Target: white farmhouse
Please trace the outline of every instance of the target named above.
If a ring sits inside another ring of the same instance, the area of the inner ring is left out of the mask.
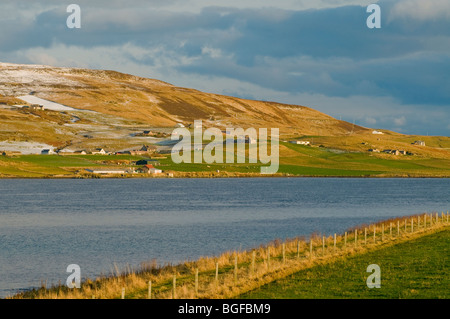
[[[106,153],[106,151],[105,150],[101,148],[97,148],[96,150],[92,152],[92,154],[97,155],[97,154],[101,155],[105,155]]]
[[[290,143],[301,145],[308,145],[311,143],[308,141],[294,140],[295,141],[290,141]]]

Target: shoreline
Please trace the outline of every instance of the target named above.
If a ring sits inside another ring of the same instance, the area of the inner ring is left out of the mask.
[[[411,176],[407,177],[403,176],[358,176],[285,176],[287,177],[279,176],[233,176],[225,177],[227,176],[207,177],[194,176],[192,177],[108,177],[90,178],[68,177],[0,177],[0,180],[81,180],[98,179],[109,180],[114,179],[118,180],[135,179],[143,180],[144,179],[228,179],[271,178],[280,178],[284,179],[293,178],[305,178],[314,179],[318,178],[337,179],[449,179],[450,176]]]
[[[402,176],[385,176],[381,177],[371,176],[364,177],[366,176],[291,176],[287,177],[277,176],[232,176],[228,177],[224,176],[212,177],[204,177],[196,176],[194,177],[132,177],[128,178],[118,177],[111,177],[89,178],[67,177],[0,177],[0,180],[87,180],[91,179],[114,180],[139,179],[139,180],[148,179],[234,179],[267,178],[278,178],[282,179],[295,178],[301,178],[316,179],[320,178],[333,179],[449,179],[450,176],[445,176],[441,177],[437,176],[412,176],[408,177]]]
[[[48,287],[35,288],[9,296],[4,299],[119,299],[121,292],[123,300],[125,287],[129,298],[138,299],[147,299],[148,281],[152,281],[154,289],[151,299],[173,299],[171,284],[175,274],[182,283],[177,289],[184,287],[180,294],[184,293],[183,299],[218,299],[238,298],[241,294],[251,291],[271,282],[287,277],[299,271],[343,260],[347,258],[390,247],[442,231],[449,231],[448,212],[441,215],[436,212],[403,216],[379,221],[369,225],[365,224],[356,225],[348,229],[348,234],[335,234],[335,243],[333,249],[332,236],[328,237],[325,251],[325,237],[312,234],[309,241],[302,237],[289,238],[282,242],[274,241],[263,243],[259,246],[242,251],[226,251],[216,256],[204,256],[194,260],[188,260],[180,263],[161,265],[149,264],[131,272],[125,270],[94,278],[87,278],[78,290],[72,290],[61,284]],[[193,293],[194,272],[206,278],[202,293]],[[214,266],[217,271],[219,263],[221,268],[221,287],[217,287],[218,281],[214,281]],[[365,238],[363,234],[369,229],[374,231]],[[239,282],[235,279],[239,265]],[[394,223],[394,230],[394,234],[391,230]],[[250,271],[252,278],[247,277]],[[236,263],[239,256],[240,264]],[[235,268],[233,276],[233,264]]]
[[[200,174],[196,172],[188,172],[177,175],[169,176],[165,175],[157,176],[134,176],[132,175],[128,176],[106,175],[91,176],[73,175],[53,175],[33,177],[31,176],[26,177],[18,176],[0,176],[0,180],[17,179],[191,179],[189,178],[207,179],[254,178],[335,178],[370,179],[441,179],[450,178],[450,175],[437,176],[421,175],[398,174],[386,175],[386,174],[362,176],[330,175],[295,175],[287,173],[273,174],[268,175],[247,173],[225,173],[227,174],[210,173]]]

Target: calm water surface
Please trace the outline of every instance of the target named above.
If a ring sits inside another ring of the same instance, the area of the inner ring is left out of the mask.
[[[327,234],[344,232],[349,227],[393,217],[433,211],[447,211],[450,207],[450,179],[363,179],[341,178],[245,178],[241,179],[112,179],[90,180],[0,180],[0,298],[38,285],[44,280],[49,284],[64,283],[68,275],[65,270],[69,264],[80,264],[83,279],[110,273],[114,264],[122,269],[128,265],[135,267],[144,261],[155,259],[161,264],[195,259],[201,256],[214,256],[225,251],[252,248],[276,239],[285,239],[317,232]]]

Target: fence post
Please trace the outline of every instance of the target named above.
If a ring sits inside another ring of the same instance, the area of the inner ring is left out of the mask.
[[[297,244],[297,259],[300,259],[300,242],[298,239]]]
[[[413,233],[414,226],[413,219],[412,217],[411,219],[411,233]]]
[[[424,227],[425,229],[427,225],[426,222],[427,224],[426,220],[427,214],[424,214]]]
[[[355,248],[357,245],[357,236],[358,234],[357,229],[355,229]]]
[[[398,219],[397,224],[397,237],[401,236],[400,235],[400,222]]]
[[[407,219],[405,219],[405,234],[407,231]]]
[[[365,235],[364,239],[365,237],[364,241],[364,245],[367,245],[367,228],[365,228]]]
[[[283,263],[284,265],[286,261],[285,252],[285,243],[282,243],[282,257]]]
[[[150,280],[148,283],[148,299],[152,299],[152,283]]]
[[[199,271],[197,267],[195,270],[195,297],[199,296],[198,295],[198,285],[199,287],[198,281]]]
[[[121,297],[121,299],[125,299],[125,288],[122,288]]]
[[[384,226],[384,222],[382,225],[382,230],[381,241],[384,241],[384,231],[385,233]]]
[[[325,236],[323,236],[322,241],[322,256],[326,255],[325,254]]]
[[[237,275],[238,269],[237,258],[237,254],[235,254],[234,269],[234,279],[236,285],[237,283]]]
[[[216,266],[215,279],[216,285],[218,285],[218,262],[216,262],[215,265]]]
[[[336,233],[334,233],[334,246],[333,250],[335,253],[336,249]]]
[[[373,235],[374,245],[376,242],[376,225],[374,225]]]
[[[312,258],[313,246],[312,238],[310,238],[310,258]]]
[[[172,299],[176,299],[176,274],[174,274],[173,277],[173,286],[172,295]]]
[[[390,237],[392,240],[392,222],[390,222]]]
[[[251,272],[252,275],[256,274],[255,273],[255,263],[256,253],[253,249],[252,256]]]
[[[345,232],[344,243],[344,248],[348,247],[347,246],[347,232]]]

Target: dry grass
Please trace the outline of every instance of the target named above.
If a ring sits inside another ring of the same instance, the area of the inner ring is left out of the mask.
[[[320,234],[313,234],[309,240],[303,238],[295,238],[282,242],[278,240],[251,250],[237,252],[230,251],[214,257],[204,257],[194,261],[173,265],[158,266],[155,261],[143,263],[137,271],[130,269],[120,272],[116,266],[114,276],[104,277],[85,281],[79,289],[70,289],[62,285],[56,287],[42,288],[14,296],[11,298],[66,299],[89,299],[93,298],[110,299],[121,298],[123,289],[125,289],[125,298],[148,298],[150,280],[151,282],[151,298],[160,299],[170,299],[174,297],[173,283],[176,276],[175,298],[189,299],[198,298],[218,299],[223,298],[231,298],[261,286],[277,279],[283,278],[298,271],[318,265],[336,261],[349,256],[374,250],[410,240],[436,231],[449,226],[449,215],[433,213],[401,217],[387,220],[370,225],[362,225],[349,229],[343,234],[335,234],[326,237]],[[194,281],[198,270],[198,284]],[[355,241],[355,230],[358,236]],[[216,264],[218,272],[216,278]],[[336,245],[333,243],[336,236]]]
[[[142,78],[117,72],[85,69],[67,69],[51,67],[41,67],[38,72],[47,74],[45,86],[34,80],[31,84],[18,82],[21,94],[31,91],[36,91],[36,96],[79,109],[94,110],[101,113],[120,117],[158,127],[173,127],[177,122],[181,121],[187,124],[199,119],[217,127],[228,125],[232,127],[279,127],[281,133],[296,133],[320,135],[345,135],[351,132],[370,132],[368,129],[346,122],[337,120],[316,110],[302,106],[243,99],[211,93],[206,93],[193,89],[177,87],[158,80]],[[3,83],[2,88],[12,96],[19,92],[9,83]],[[37,70],[31,66],[3,66],[7,68],[22,71],[27,69],[32,73]],[[61,83],[70,83],[70,85],[61,85]]]
[[[428,163],[431,167],[448,168],[448,160],[450,156],[450,137],[420,136],[405,135],[387,131],[382,135],[374,135],[370,129],[335,119],[318,111],[304,106],[243,99],[198,91],[193,89],[176,87],[167,83],[152,79],[147,79],[112,71],[43,67],[38,70],[47,74],[48,80],[53,79],[55,83],[48,83],[43,86],[33,82],[32,87],[25,83],[17,83],[22,93],[32,91],[37,85],[36,96],[79,109],[96,111],[99,113],[75,112],[80,119],[76,125],[91,123],[93,128],[80,128],[72,125],[67,115],[61,115],[44,112],[33,114],[0,109],[0,118],[2,122],[0,133],[0,140],[37,141],[55,146],[73,145],[79,149],[104,146],[119,149],[128,147],[127,138],[110,138],[109,135],[116,133],[127,135],[126,127],[146,127],[173,128],[176,122],[190,124],[195,120],[203,120],[204,127],[248,127],[279,128],[281,138],[304,138],[315,142],[312,144],[354,152],[367,152],[368,148],[408,150],[415,156],[397,156],[380,153],[370,153],[373,158],[412,161],[419,159],[440,159],[443,163]],[[299,155],[282,145],[280,156],[288,158],[280,163],[308,166],[308,155]],[[0,96],[0,103],[13,104],[25,104],[12,96],[16,89],[11,89],[10,96]],[[87,140],[82,137],[84,130],[94,132],[103,131],[105,126],[111,129],[104,135],[96,135],[92,140]],[[425,140],[427,147],[411,145],[416,140]],[[15,87],[17,84],[4,82],[4,88]],[[69,81],[73,86],[60,85]],[[353,163],[355,170],[362,165]],[[316,164],[320,164],[320,159],[314,158]],[[28,67],[16,66],[20,69]],[[426,162],[424,168],[429,168]]]

